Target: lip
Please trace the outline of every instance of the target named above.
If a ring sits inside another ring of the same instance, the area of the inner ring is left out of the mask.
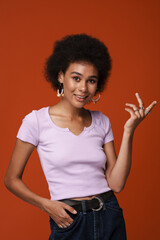
[[[74,94],[77,101],[80,102],[84,102],[88,96],[87,96],[83,98],[81,98],[77,97],[82,95],[78,95]]]
[[[74,95],[82,97],[87,97],[87,95],[82,95],[74,94]]]

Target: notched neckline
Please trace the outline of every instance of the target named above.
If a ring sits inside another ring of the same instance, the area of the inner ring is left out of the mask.
[[[68,132],[72,134],[76,137],[80,136],[81,135],[86,131],[92,129],[94,126],[94,118],[93,111],[89,110],[91,109],[85,109],[88,110],[90,112],[92,120],[91,125],[87,127],[85,125],[84,128],[81,133],[77,135],[72,132],[69,128],[63,128],[55,124],[51,118],[49,111],[50,106],[49,106],[47,107],[46,108],[48,117],[50,122],[52,126],[53,127],[57,129],[58,130]]]

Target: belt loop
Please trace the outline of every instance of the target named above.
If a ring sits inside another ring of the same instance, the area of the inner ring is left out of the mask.
[[[85,216],[86,212],[86,200],[82,200],[82,207],[83,213]]]

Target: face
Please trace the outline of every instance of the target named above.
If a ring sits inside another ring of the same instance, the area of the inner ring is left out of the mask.
[[[76,62],[70,64],[65,74],[61,72],[59,74],[59,80],[62,84],[63,82],[64,96],[65,100],[67,100],[73,105],[76,107],[82,107],[90,101],[91,101],[91,99],[95,94],[97,88],[98,80],[98,72],[95,66],[90,63],[84,62]]]

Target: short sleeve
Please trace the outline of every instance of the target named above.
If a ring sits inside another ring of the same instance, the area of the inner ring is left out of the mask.
[[[19,129],[16,137],[22,140],[23,141],[30,143],[37,147],[38,143],[38,123],[36,114],[36,110],[34,110],[28,114],[23,118],[22,123]]]
[[[102,113],[103,123],[105,136],[104,134],[104,144],[108,142],[115,140],[114,139],[113,133],[110,121],[108,117]]]

